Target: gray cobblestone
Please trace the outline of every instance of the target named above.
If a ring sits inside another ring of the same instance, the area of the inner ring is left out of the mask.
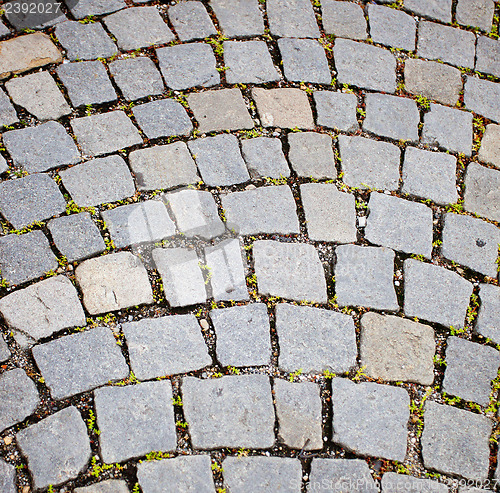
[[[402,192],[429,199],[439,204],[455,203],[458,199],[458,195],[456,187],[456,172],[457,160],[454,156],[444,153],[432,152],[411,147],[406,148],[403,169],[403,181]]]
[[[119,380],[128,377],[129,369],[110,329],[106,327],[100,327],[91,330],[66,336],[42,345],[38,345],[33,348],[33,356],[53,398],[58,400],[69,397],[105,384],[109,381]]]
[[[305,300],[320,303],[327,303],[325,273],[316,249],[313,245],[298,243],[283,243],[267,240],[255,241],[253,252],[259,293],[268,296],[277,296],[298,301]]]
[[[156,50],[162,74],[168,87],[175,90],[182,90],[197,86],[208,87],[220,84],[220,77],[219,73],[216,69],[216,60],[210,45],[203,43],[190,43],[174,46],[161,48]]]
[[[270,448],[274,443],[274,414],[269,377],[262,375],[243,375],[239,376],[226,376],[221,378],[202,380],[192,377],[185,377],[182,386],[184,414],[189,426],[192,441],[194,449],[206,449],[227,447]]]
[[[312,183],[300,185],[300,191],[303,205],[306,218],[306,222],[309,238],[315,241],[329,241],[341,243],[348,243],[355,242],[357,237],[356,220],[355,200],[354,196],[343,192],[339,192],[334,184],[318,184]]]
[[[311,177],[316,179],[331,178],[336,178],[337,174],[334,158],[332,137],[330,135],[311,132],[288,133],[289,153],[289,160],[294,171],[301,177]]]
[[[277,138],[257,137],[259,138],[245,139],[240,141],[242,153],[244,159],[251,177],[253,178],[268,177],[277,178],[290,176],[290,169],[283,153],[281,141]]]
[[[338,39],[335,44],[334,51],[334,56],[336,67],[338,74],[337,79],[340,84],[349,84],[362,88],[391,93],[395,92],[396,86],[396,60],[393,54],[386,50],[378,47],[343,39]]]
[[[153,252],[153,259],[163,281],[163,288],[166,299],[171,306],[186,306],[206,302],[207,297],[203,275],[199,265],[199,260],[195,250],[190,250],[182,248],[169,248],[167,249],[155,249]]]
[[[488,475],[490,453],[489,448],[489,440],[492,429],[492,422],[484,416],[449,406],[440,405],[434,402],[426,402],[424,410],[424,428],[422,438],[422,451],[424,466],[446,474],[456,474],[466,478],[475,479],[486,479]]]
[[[385,315],[370,312],[363,315],[361,323],[360,357],[362,366],[366,367],[365,372],[370,378],[392,381],[408,381],[424,385],[432,385],[434,378],[434,364],[433,360],[436,349],[434,330],[429,326],[405,319],[400,317]]]
[[[473,115],[469,112],[459,110],[454,108],[450,108],[432,103],[430,106],[430,111],[424,115],[424,124],[422,136],[422,141],[424,144],[437,145],[451,151],[465,154],[466,156],[470,156],[472,152],[473,129],[472,125]]]
[[[122,329],[125,335],[129,352],[131,368],[138,379],[143,380],[186,372],[195,371],[211,364],[212,360],[208,353],[198,322],[194,315],[180,315],[168,316],[152,319],[144,319],[140,321],[123,324]]]
[[[193,112],[195,117],[199,124],[199,131],[203,133],[207,132],[227,130],[250,129],[254,127],[253,121],[247,109],[241,93],[240,89],[235,88],[233,89],[223,89],[215,91],[207,91],[199,93],[193,93],[188,96],[188,103]]]
[[[397,311],[399,308],[393,283],[394,261],[394,252],[386,248],[366,247],[355,245],[342,245],[336,248],[337,260],[335,271],[335,286],[338,304],[342,306],[363,306],[383,310]]]
[[[305,372],[321,372],[327,370],[337,373],[344,373],[349,371],[355,366],[357,353],[355,328],[353,320],[350,316],[332,311],[309,307],[284,304],[277,304],[276,311],[276,329],[278,334],[280,346],[279,367],[286,371],[291,372],[301,369]]]
[[[456,22],[462,25],[478,27],[483,30],[489,32],[492,27],[493,19],[495,8],[495,4],[493,0],[459,0],[456,9]]]
[[[446,368],[443,383],[443,392],[458,396],[467,401],[475,402],[483,406],[488,406],[490,399],[490,394],[492,390],[492,380],[496,378],[500,364],[500,354],[496,349],[451,336],[447,341],[446,358]]]
[[[464,96],[464,100],[466,108],[476,113],[478,113],[496,122],[500,122],[500,83],[497,83],[475,77],[468,76],[465,86]]]
[[[500,77],[500,43],[498,40],[490,38],[486,36],[479,36],[477,41],[476,50],[476,71],[478,71]]]
[[[452,19],[451,11],[452,9],[452,0],[405,0],[404,7],[409,10],[419,15],[444,22],[445,23],[451,23]]]
[[[500,341],[500,330],[497,322],[500,316],[500,288],[496,286],[488,284],[481,284],[479,295],[481,301],[481,305],[475,328],[476,332],[491,339],[496,342]]]
[[[0,362],[3,362],[7,360],[11,357],[11,353],[9,347],[5,341],[3,337],[0,337]]]
[[[217,34],[216,30],[202,2],[194,1],[184,1],[170,7],[168,11],[168,17],[181,41],[188,41],[205,38]]]
[[[408,493],[448,493],[449,490],[446,484],[441,483],[428,479],[420,479],[404,474],[397,474],[393,472],[386,472],[382,478],[382,493],[394,493],[404,491]]]
[[[500,125],[490,124],[486,126],[486,130],[483,136],[479,153],[479,159],[484,162],[492,165],[499,169],[500,169]]]
[[[16,470],[14,466],[10,464],[0,460],[0,486],[1,490],[5,493],[17,493],[17,489],[15,481],[16,474]]]
[[[183,142],[176,142],[171,144],[156,146],[131,152],[129,155],[129,162],[135,177],[136,185],[138,190],[146,190],[167,189],[182,185],[186,185],[198,182],[200,180],[195,163],[188,150],[187,145]]]
[[[9,284],[20,284],[41,277],[46,273],[50,271],[54,271],[58,266],[57,260],[50,248],[49,242],[43,232],[38,230],[20,235],[12,234],[0,237],[0,260],[1,278]]]
[[[333,442],[359,455],[364,455],[381,457],[391,460],[403,461],[406,455],[407,441],[407,425],[409,418],[409,410],[410,398],[405,389],[386,386],[370,382],[357,384],[347,379],[336,378],[332,380],[333,424],[334,433]]]
[[[84,304],[90,314],[97,314],[129,307],[145,303],[148,304],[153,302],[153,296],[147,273],[140,259],[129,252],[122,252],[84,261],[76,268],[76,279],[82,290]]]
[[[295,200],[290,189],[287,185],[279,186],[260,187],[256,189],[239,192],[234,192],[222,197],[222,206],[225,211],[229,228],[234,228],[240,235],[249,235],[262,233],[293,234],[298,234],[300,230],[297,216]]]
[[[91,15],[100,15],[116,11],[125,7],[126,7],[125,0],[109,0],[105,1],[101,0],[79,0],[78,2],[70,6],[69,8],[72,14],[79,20]]]
[[[78,297],[78,292],[69,279],[63,276],[55,276],[39,282],[21,290],[16,291],[0,299],[0,311],[9,327],[27,334],[34,339],[46,338],[54,333],[67,328],[86,325],[86,317]]]
[[[365,230],[365,238],[372,243],[408,253],[421,254],[430,259],[432,253],[433,231],[433,210],[423,204],[409,201],[381,193],[371,192],[368,206],[369,213]]]
[[[218,136],[203,138],[188,142],[189,149],[193,155],[204,182],[209,186],[226,186],[248,181],[250,177],[240,151],[237,138],[233,135],[216,135]]]
[[[174,422],[174,412],[172,404],[172,390],[170,380],[141,383],[137,385],[121,387],[105,387],[96,390],[94,394],[97,422],[100,432],[99,438],[100,452],[102,458],[105,463],[121,462],[133,457],[141,456],[152,451],[167,451],[176,449],[176,434]]]
[[[3,156],[0,156],[0,175],[8,171],[9,167],[8,163],[7,162]]]
[[[150,102],[133,107],[132,112],[139,126],[149,139],[172,136],[188,136],[193,129],[193,125],[186,111],[179,102],[169,99],[165,99]]]
[[[2,399],[0,403],[0,430],[4,430],[22,421],[36,410],[40,402],[38,391],[34,383],[21,368],[16,368],[5,372],[0,377],[0,391],[2,394]]]
[[[211,0],[210,4],[215,13],[222,31],[224,35],[231,38],[236,37],[247,37],[264,34],[264,24],[261,11],[260,12],[258,0]]]
[[[367,6],[370,26],[370,34],[374,42],[388,46],[410,51],[415,50],[416,36],[416,24],[413,17],[401,11],[381,6],[371,4]]]
[[[111,480],[113,479],[99,482],[89,486],[80,488],[77,488],[73,491],[76,493],[129,493],[129,490],[127,484],[124,480]]]
[[[472,290],[472,284],[455,273],[438,266],[417,261],[413,259],[409,259],[404,262],[405,286],[404,301],[404,312],[407,317],[417,317],[431,322],[435,322],[445,326],[459,328],[463,327],[467,308]]]
[[[222,309],[218,309],[210,311],[210,317],[214,325],[217,338],[216,350],[218,359],[223,366],[232,366],[236,367],[266,365],[270,365],[271,354],[270,327],[266,305],[262,303],[255,303],[244,306],[238,306]]]
[[[473,212],[485,217],[496,221],[500,221],[500,171],[489,169],[474,163],[469,163],[465,180],[465,195],[464,206],[466,210]]]
[[[311,3],[306,0],[268,0],[266,4],[270,30],[271,34],[282,37],[320,38],[320,33]]]
[[[3,90],[0,90],[0,126],[6,126],[11,125],[19,121],[17,114],[9,98]]]
[[[68,191],[75,202],[80,206],[92,206],[104,203],[118,201],[135,194],[135,187],[134,182],[126,163],[122,157],[117,155],[100,158],[96,158],[63,171],[60,174],[64,186]]]
[[[28,467],[32,477],[35,489],[45,488],[51,485],[58,485],[77,476],[87,465],[91,456],[91,450],[86,425],[76,407],[70,406],[17,433],[16,440],[24,456],[27,457]]]
[[[356,95],[347,93],[326,91],[317,91],[313,93],[316,106],[317,116],[316,121],[317,125],[337,129],[343,131],[355,131],[359,129],[359,125],[356,116],[356,110],[358,102]]]
[[[349,187],[374,188],[392,190],[397,190],[399,183],[399,174],[400,156],[401,152],[397,146],[386,142],[376,141],[362,137],[351,137],[340,135],[338,139],[344,174],[343,180]]]
[[[500,230],[495,226],[470,216],[448,213],[445,217],[445,222],[443,232],[443,237],[442,252],[443,256],[451,260],[455,261],[487,276],[495,278],[497,275],[497,269],[498,245],[500,242]]]
[[[36,174],[21,178],[5,181],[0,184],[0,210],[5,219],[11,223],[14,228],[20,229],[31,224],[36,221],[40,221],[59,214],[65,211],[66,203],[62,194],[54,181],[47,174]]]
[[[22,129],[5,132],[2,136],[5,147],[11,156],[15,164],[20,166],[30,173],[36,173],[46,171],[62,165],[74,164],[80,161],[80,156],[77,147],[62,125],[56,122],[50,121],[36,127],[27,127]]]
[[[348,38],[361,40],[367,39],[367,23],[362,8],[358,5],[354,3],[331,0],[323,0],[321,3],[322,18],[324,29],[327,34],[333,34],[341,38]]]

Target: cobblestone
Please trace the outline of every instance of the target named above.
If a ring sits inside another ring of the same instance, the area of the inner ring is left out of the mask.
[[[370,35],[374,42],[388,46],[405,50],[411,51],[415,50],[416,34],[416,24],[413,17],[401,11],[381,6],[370,4],[368,7],[368,14],[370,26]]]
[[[496,321],[500,315],[500,288],[489,284],[481,284],[480,289],[479,296],[481,300],[481,304],[475,328],[476,332],[491,339],[496,342],[500,340],[500,332]]]
[[[317,116],[316,121],[317,125],[340,130],[345,132],[358,130],[359,126],[356,116],[357,98],[354,94],[349,94],[338,92],[322,91],[314,92],[314,99],[316,106]]]
[[[0,487],[4,493],[17,493],[17,489],[15,481],[16,471],[15,467],[12,465],[3,461],[0,461]]]
[[[478,27],[483,30],[489,32],[492,27],[495,5],[493,0],[475,0],[469,1],[463,0],[459,0],[456,9],[456,19],[458,23],[467,26],[471,26]]]
[[[378,491],[368,466],[365,461],[358,459],[332,459],[314,458],[311,465],[311,469],[309,485],[309,491],[318,493],[322,490],[324,485],[329,485],[338,490],[355,484],[362,493],[374,493]]]
[[[124,480],[105,480],[87,487],[78,488],[74,489],[75,493],[129,493],[129,490],[127,484]]]
[[[194,1],[190,2],[182,2],[170,7],[168,11],[168,17],[178,36],[181,41],[190,41],[205,38],[217,34],[216,30],[202,2]]]
[[[491,124],[487,125],[481,142],[481,146],[479,150],[479,159],[484,162],[492,165],[499,169],[500,169],[500,125]]]
[[[0,362],[3,362],[7,360],[11,357],[11,353],[9,347],[5,341],[3,337],[0,337]]]
[[[500,122],[500,84],[486,80],[480,79],[476,77],[467,77],[464,94],[464,100],[466,108],[476,113],[478,113],[496,122]]]
[[[258,0],[211,0],[210,4],[215,13],[222,31],[225,36],[230,37],[250,37],[264,34],[264,24],[262,14],[259,8]]]
[[[3,90],[0,90],[0,126],[6,126],[11,125],[19,121],[17,114],[9,98]]]
[[[333,34],[341,38],[348,38],[358,40],[363,40],[367,39],[367,23],[363,11],[360,6],[354,3],[344,2],[332,0],[323,0],[321,3],[322,18],[324,29],[327,34]]]
[[[70,6],[71,13],[78,19],[82,19],[88,16],[95,15],[100,15],[110,13],[121,9],[126,6],[125,0],[109,0],[105,2],[101,0],[79,0],[78,2]]]
[[[475,163],[470,163],[468,167],[465,179],[465,196],[464,205],[465,209],[495,221],[500,221],[500,205],[499,201],[500,195],[500,171],[493,170],[479,165]]]
[[[419,15],[440,21],[446,23],[451,23],[452,19],[451,11],[452,9],[452,0],[441,0],[437,2],[434,0],[406,0],[404,5],[406,9]]]
[[[288,135],[289,151],[289,160],[294,171],[301,177],[309,177],[317,179],[332,178],[336,178],[337,174],[335,166],[331,135],[312,132],[297,132]]]
[[[266,4],[269,24],[271,34],[276,36],[283,37],[320,38],[320,33],[312,6],[308,0],[269,0]]]
[[[500,41],[484,36],[479,36],[477,41],[476,50],[476,64],[475,69],[478,71],[500,77]]]
[[[257,138],[245,139],[240,141],[241,148],[243,157],[246,163],[251,178],[270,177],[275,178],[286,177],[290,176],[290,169],[283,153],[282,144],[280,140],[276,138],[258,137]]]
[[[447,493],[449,490],[445,484],[428,479],[420,479],[404,474],[397,474],[393,472],[386,472],[382,478],[382,492],[393,493],[403,491],[410,493]]]

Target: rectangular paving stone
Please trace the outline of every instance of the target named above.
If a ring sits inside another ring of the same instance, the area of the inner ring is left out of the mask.
[[[491,31],[495,7],[494,0],[458,0],[456,11],[456,19],[457,23],[466,26],[470,26],[477,27],[487,32]]]
[[[330,84],[332,78],[323,46],[318,41],[309,39],[282,38],[278,40],[278,45],[282,60],[285,78],[289,81],[300,82],[306,82],[322,84]]]
[[[391,190],[397,190],[399,183],[399,173],[400,157],[401,151],[397,146],[387,142],[373,140],[358,136],[352,137],[339,135],[338,139],[342,164],[342,169],[344,172],[343,180],[349,187],[372,188]]]
[[[381,310],[398,311],[399,307],[393,283],[394,263],[394,252],[388,248],[366,247],[355,245],[342,245],[336,248],[337,262],[335,269],[335,290],[337,297],[337,301],[340,306],[362,306]]]
[[[332,383],[333,425],[334,432],[332,440],[337,444],[358,455],[380,457],[391,460],[403,461],[406,456],[410,397],[405,389],[368,382],[358,384],[343,378],[333,378]]]
[[[368,13],[370,28],[370,35],[374,42],[388,46],[405,50],[411,51],[415,50],[416,36],[416,24],[414,18],[402,11],[372,4],[368,4]]]
[[[486,125],[486,130],[484,133],[478,155],[480,161],[490,164],[499,169],[500,169],[500,125],[492,124]]]
[[[80,154],[73,140],[68,134],[63,126],[59,122],[50,121],[35,127],[26,127],[21,129],[9,131],[2,134],[4,144],[8,152],[11,156],[15,165],[20,166],[29,173],[36,173],[46,171],[64,165],[74,164],[80,161]]]
[[[280,379],[274,379],[274,390],[278,423],[279,427],[278,434],[286,445],[293,449],[318,450],[323,447],[322,430],[322,406],[319,387],[316,383],[310,382],[293,383]]]
[[[207,191],[191,190],[181,190],[181,191],[165,194],[163,198],[170,208],[172,212],[176,222],[178,230],[190,238],[197,236],[208,239],[221,235],[225,232],[225,226],[218,214],[217,205],[214,198],[211,193]]]
[[[421,95],[429,99],[437,101],[446,105],[454,106],[457,102],[463,86],[461,72],[457,69],[448,65],[436,62],[416,59],[407,59],[405,62],[404,74],[405,84],[405,89],[412,94]]]
[[[202,2],[196,1],[184,1],[172,6],[168,10],[168,17],[177,35],[181,41],[189,41],[197,39],[201,39],[218,34]]]
[[[487,276],[495,278],[498,273],[497,267],[498,247],[500,243],[500,229],[494,225],[469,216],[450,213],[445,214],[443,236],[442,253],[444,257],[459,263],[468,267]]]
[[[433,231],[433,213],[432,209],[423,204],[402,199],[381,193],[371,192],[368,207],[369,213],[365,230],[365,237],[369,242],[407,253],[415,253],[430,258],[432,253]]]
[[[108,327],[100,327],[91,330],[66,336],[42,345],[36,345],[33,349],[33,356],[53,398],[57,400],[69,397],[105,384],[109,381],[119,380],[128,377],[129,369],[113,334]]]
[[[407,147],[405,153],[403,167],[403,181],[402,192],[429,199],[439,204],[455,203],[458,199],[458,195],[456,187],[456,173],[457,159],[453,156],[449,154],[424,150],[411,147]]]
[[[462,67],[473,68],[475,60],[475,38],[474,33],[448,26],[422,20],[419,24],[417,51],[419,57],[436,60],[441,60],[452,65]]]
[[[73,491],[76,493],[129,493],[129,490],[126,481],[122,480],[115,480],[111,479],[109,480],[101,481],[92,485],[85,487],[77,488]]]
[[[500,122],[500,84],[486,80],[468,76],[465,85],[464,100],[466,108],[474,112],[484,116],[498,123]]]
[[[277,36],[282,37],[319,38],[320,34],[313,9],[311,3],[306,0],[268,0],[266,4],[268,20],[271,34]]]
[[[348,84],[368,89],[390,93],[394,93],[396,89],[396,60],[394,56],[390,51],[374,46],[345,39],[337,39],[334,48],[334,59],[337,72],[337,79],[340,84]]]
[[[452,0],[405,0],[404,5],[405,9],[415,13],[418,15],[441,21],[445,23],[451,23],[452,19],[451,11],[452,9]]]
[[[309,177],[317,179],[332,178],[336,178],[337,174],[334,157],[332,137],[328,134],[323,134],[311,132],[288,133],[289,152],[288,157],[294,171],[301,177]]]
[[[144,491],[154,491],[160,489],[165,491],[172,490],[182,491],[187,485],[193,492],[202,493],[213,493],[215,490],[211,467],[212,466],[210,456],[206,455],[193,455],[191,456],[180,456],[159,461],[145,461],[138,464],[137,471],[137,476],[139,483]]]
[[[281,80],[281,74],[274,65],[266,43],[263,41],[246,41],[242,42],[232,41],[226,41],[223,43],[224,57],[224,64],[227,68],[225,75],[228,84],[245,83],[251,83],[258,84]]]
[[[78,2],[69,6],[69,9],[75,18],[82,19],[91,15],[100,15],[116,11],[124,8],[127,6],[124,0],[107,0],[105,3],[101,0],[79,0]]]
[[[0,277],[9,285],[17,285],[41,277],[48,272],[57,269],[58,265],[57,260],[50,247],[48,240],[42,231],[38,230],[20,235],[12,234],[0,237]]]
[[[139,56],[140,57],[117,60],[109,64],[109,70],[115,82],[126,99],[134,100],[148,96],[162,94],[164,90],[164,86],[162,78],[153,61],[149,57]]]
[[[363,315],[361,321],[360,354],[360,363],[369,377],[389,381],[407,381],[427,386],[432,385],[434,378],[434,364],[433,360],[436,349],[434,330],[429,326],[399,317],[370,312]]]
[[[209,449],[227,447],[268,448],[272,447],[274,443],[274,414],[269,377],[262,375],[243,375],[239,376],[226,376],[221,378],[201,380],[193,377],[185,377],[182,384],[183,406],[185,418],[189,425],[192,443],[195,449]]]
[[[281,141],[277,138],[258,137],[256,138],[246,139],[240,140],[241,151],[251,177],[254,178],[266,177],[278,178],[290,176],[290,170],[283,152]]]
[[[379,492],[367,463],[363,460],[359,459],[333,459],[313,458],[311,466],[311,470],[308,488],[310,492],[320,492],[324,485],[330,486],[335,489],[340,490],[355,487],[362,493],[372,493]]]
[[[24,35],[0,42],[0,79],[6,78],[13,74],[21,73],[26,71],[52,63],[58,63],[62,61],[62,55],[49,36],[43,33],[35,33]]]
[[[161,48],[156,50],[161,71],[168,87],[174,90],[182,90],[194,87],[208,87],[216,85],[220,83],[220,75],[216,68],[216,60],[211,47],[205,43],[191,43]]]
[[[415,141],[419,141],[418,126],[420,122],[420,115],[415,101],[408,98],[404,98],[383,94],[374,94],[373,93],[365,95],[366,113],[366,117],[363,124],[363,130],[369,132],[396,140]]]
[[[116,37],[119,48],[125,51],[138,49],[158,44],[169,43],[175,39],[167,24],[156,7],[152,6],[148,7],[136,7],[128,8],[107,16],[103,19],[104,23],[109,31]],[[147,25],[147,29],[143,28]]]
[[[480,284],[480,290],[479,295],[481,302],[478,316],[475,327],[477,333],[489,338],[496,342],[500,340],[500,327],[498,326],[498,322],[500,315],[500,288],[496,286],[488,284]]]
[[[156,381],[121,387],[106,387],[95,390],[94,396],[98,427],[100,431],[99,440],[101,458],[106,463],[122,462],[133,457],[143,456],[152,451],[163,451],[176,450],[176,438],[171,382],[167,381]]]
[[[215,91],[207,91],[188,95],[187,99],[190,107],[194,114],[195,118],[199,124],[198,130],[203,133],[226,130],[250,129],[254,127],[253,121],[249,113],[241,93],[240,89],[234,88],[232,89],[223,89]]]
[[[472,113],[431,103],[429,112],[424,114],[424,125],[422,135],[422,143],[441,147],[451,151],[465,154],[466,156],[470,156],[472,152],[473,129],[472,124],[473,117]]]
[[[41,221],[50,217],[60,214],[65,211],[66,203],[62,194],[54,181],[46,174],[35,174],[12,180],[7,180],[0,183],[0,211],[5,219],[16,229],[20,229],[31,224],[36,221]]]
[[[404,474],[397,474],[393,472],[385,472],[382,478],[382,489],[383,493],[394,493],[404,491],[408,493],[448,493],[449,490],[446,484],[440,483],[434,480],[428,479],[417,478]]]
[[[213,297],[216,301],[225,300],[247,300],[249,297],[245,279],[245,272],[246,266],[243,261],[240,242],[235,240],[226,240],[214,246],[205,248],[206,265],[210,274],[209,284],[211,288]]]
[[[404,263],[404,274],[405,278],[404,289],[404,309],[405,315],[412,318],[417,317],[431,322],[435,322],[448,327],[463,328],[466,312],[472,292],[472,284],[461,277],[457,274],[442,267],[417,261],[413,259],[407,259]]]
[[[489,448],[489,440],[492,429],[491,420],[487,417],[450,406],[443,405],[429,401],[425,403],[424,414],[424,430],[421,438],[424,466],[445,474],[451,474],[472,479],[486,479],[488,475],[490,453]]]
[[[361,40],[367,39],[367,23],[362,8],[357,4],[348,2],[331,0],[323,0],[321,3],[321,9],[323,26],[326,34],[333,34],[338,37],[343,38],[347,38]]]
[[[205,280],[200,265],[200,261],[195,250],[191,250],[183,248],[169,248],[167,249],[160,248],[153,250],[152,254],[156,269],[159,271],[163,284],[163,288],[166,299],[171,306],[187,306],[199,303],[204,303],[207,299]]]
[[[137,322],[126,323],[121,326],[126,337],[132,371],[139,380],[144,380],[153,378],[198,370],[212,364],[212,359],[209,355],[199,325],[195,316],[191,314],[183,315],[166,316],[153,319],[144,319]]]
[[[284,243],[268,240],[259,240],[254,243],[253,253],[259,293],[266,296],[276,296],[297,301],[305,300],[317,303],[327,303],[325,273],[316,248],[312,245],[300,243]]]
[[[484,167],[476,163],[471,162],[468,166],[465,179],[465,194],[464,205],[465,209],[495,221],[500,221],[500,171]]]
[[[352,317],[334,311],[283,303],[276,306],[276,329],[280,344],[279,367],[285,371],[292,372],[301,369],[305,372],[315,372],[320,373],[326,370],[337,373],[344,373],[350,371],[356,364],[357,350],[355,329]]]
[[[449,337],[447,341],[446,356],[446,367],[442,390],[451,395],[458,396],[467,401],[475,402],[483,406],[488,406],[492,389],[492,380],[496,378],[500,364],[500,353],[496,349],[456,337]]]
[[[261,123],[265,127],[282,127],[287,128],[314,129],[314,123],[311,108],[306,93],[299,89],[291,88],[268,89],[258,88],[253,88],[251,92],[253,98],[256,104]]]
[[[210,5],[216,16],[220,27],[224,35],[230,38],[239,37],[250,37],[264,34],[264,24],[262,14],[259,8],[258,0],[210,0]]]
[[[355,131],[359,129],[359,125],[356,116],[356,112],[358,101],[356,95],[348,93],[325,91],[315,91],[313,95],[316,107],[317,116],[316,121],[317,125],[335,129],[347,132],[351,131]]]
[[[250,179],[245,163],[242,157],[236,136],[228,134],[223,134],[212,137],[209,137],[188,141],[188,147],[195,160],[203,180],[209,186],[227,186],[245,182]]]
[[[23,454],[27,459],[29,469],[35,489],[43,489],[51,485],[58,485],[76,477],[87,467],[92,454],[86,425],[76,407],[70,406],[49,416],[21,431],[16,434],[16,441]]]
[[[129,154],[129,163],[135,177],[137,189],[147,191],[161,189],[167,189],[182,185],[186,185],[196,183],[200,180],[195,163],[185,143],[180,141],[170,144],[151,147],[134,151]]]
[[[84,153],[91,156],[105,154],[143,143],[138,131],[131,121],[123,111],[119,110],[106,113],[98,114],[85,117],[76,118],[71,121],[71,126]]]
[[[338,191],[334,184],[328,184],[311,183],[300,185],[300,192],[306,219],[306,225],[309,238],[315,241],[327,241],[341,243],[348,243],[355,242],[357,237],[356,220],[355,200],[354,196],[349,194]]]
[[[103,203],[119,201],[136,193],[134,182],[127,165],[124,159],[118,155],[113,155],[102,158],[96,158],[67,169],[60,172],[60,177],[65,188],[69,193],[77,205],[84,207],[97,205]]]
[[[226,214],[227,226],[241,235],[250,235],[262,233],[296,234],[300,232],[295,200],[291,191],[287,185],[275,186],[260,187],[256,189],[230,193],[222,197],[222,206]]]
[[[91,60],[99,58],[109,58],[118,53],[118,49],[113,41],[108,35],[102,26],[99,22],[85,24],[74,21],[66,21],[56,25],[55,30],[55,36],[66,51],[66,56],[70,61],[83,60]]]
[[[6,94],[4,90],[0,90],[0,126],[8,126],[18,122],[19,120],[16,112],[9,98]]]
[[[10,328],[24,332],[34,339],[39,339],[47,337],[54,333],[67,328],[87,325],[84,311],[78,297],[78,292],[71,282],[65,276],[55,276],[31,285],[24,289],[16,291],[0,299],[0,310],[7,324]]]
[[[140,259],[129,252],[121,252],[87,260],[81,263],[75,271],[77,281],[83,293],[83,302],[89,314],[97,314],[143,304],[149,304],[153,302],[152,291],[147,272]]]
[[[57,74],[66,88],[69,97],[72,103],[75,107],[112,102],[116,100],[117,96],[104,66],[101,61],[87,61],[62,64],[57,69]]]
[[[477,40],[476,49],[476,63],[475,70],[498,77],[500,77],[500,43],[498,40],[490,38],[486,36],[479,36]]]
[[[5,493],[17,493],[16,478],[16,468],[12,465],[3,461],[0,461],[0,486]]]
[[[165,99],[150,102],[132,107],[132,112],[139,126],[143,131],[148,139],[152,139],[171,136],[188,136],[193,129],[193,125],[184,107],[177,101],[170,99]]]
[[[162,202],[158,200],[147,200],[140,203],[121,206],[101,213],[116,248],[121,248],[134,245],[157,242],[175,235],[175,225],[169,216],[166,208]]]
[[[244,306],[238,306],[210,311],[210,317],[214,326],[217,339],[216,346],[217,358],[222,366],[232,366],[237,367],[250,366],[269,365],[271,358],[271,348],[269,319],[266,305],[262,303],[254,303]]]
[[[72,111],[51,75],[47,71],[43,71],[22,77],[13,78],[8,81],[5,86],[14,103],[24,108],[30,113],[40,120],[56,120],[63,116],[70,114]]]

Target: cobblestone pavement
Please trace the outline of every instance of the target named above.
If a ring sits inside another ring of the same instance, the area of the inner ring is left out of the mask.
[[[498,491],[500,324],[499,250],[500,236],[500,4],[491,0],[312,0],[225,0],[164,2],[143,0],[67,0],[54,15],[44,10],[59,3],[36,1],[43,14],[22,15],[28,1],[4,1],[0,37],[0,216],[0,492],[156,493],[461,492]]]

